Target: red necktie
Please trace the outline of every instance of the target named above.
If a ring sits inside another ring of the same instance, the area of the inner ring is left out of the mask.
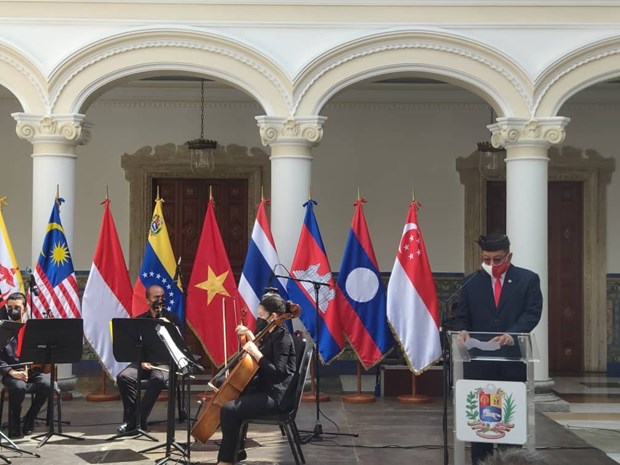
[[[502,284],[501,280],[498,276],[495,281],[494,288],[494,295],[496,306],[497,307],[499,307],[500,295],[501,297]]]

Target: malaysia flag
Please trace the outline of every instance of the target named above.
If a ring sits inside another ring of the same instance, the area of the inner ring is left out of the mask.
[[[420,228],[418,224],[417,215],[418,202],[412,201],[408,214],[399,245],[397,255],[388,285],[387,306],[387,314],[389,322],[400,341],[406,361],[415,374],[419,374],[437,361],[441,356],[439,328],[439,309],[435,286]]]
[[[387,321],[386,312],[386,290],[379,271],[363,211],[362,200],[358,200],[355,204],[356,208],[348,238],[337,282],[338,286],[338,308],[344,333],[347,337],[363,366],[367,369],[377,364],[392,350],[394,343]]]
[[[251,318],[246,320],[246,325],[254,330],[258,306],[266,287],[272,287],[276,289],[280,296],[287,300],[286,284],[283,278],[274,278],[280,262],[267,218],[266,207],[267,200],[262,200],[259,205],[246,256],[238,288],[240,297],[244,301],[240,304],[250,312]]]
[[[344,338],[336,306],[335,290],[331,270],[313,209],[316,202],[310,200],[304,205],[306,212],[297,248],[291,268],[291,276],[303,281],[289,280],[287,287],[289,298],[300,305],[302,309],[300,319],[318,347],[318,352],[323,363],[329,363],[344,350]],[[318,313],[317,315],[316,292],[314,282],[318,288]]]

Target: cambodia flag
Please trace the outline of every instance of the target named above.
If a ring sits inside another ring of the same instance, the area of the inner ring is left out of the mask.
[[[291,269],[291,276],[304,281],[289,280],[287,287],[289,298],[301,306],[302,310],[300,317],[303,324],[317,345],[319,355],[323,363],[329,363],[344,350],[344,338],[336,306],[336,296],[331,270],[313,210],[313,205],[317,203],[310,199],[305,205],[306,212],[303,226]],[[318,287],[318,316],[316,309],[315,288],[313,282],[325,284]]]
[[[287,299],[286,285],[283,278],[274,278],[280,262],[267,218],[265,207],[267,200],[262,200],[258,207],[257,215],[249,243],[247,253],[238,287],[242,308],[246,308],[250,314],[250,318],[246,318],[245,325],[254,330],[258,306],[266,287],[274,287],[283,298]]]
[[[401,344],[405,358],[411,370],[416,374],[421,373],[441,358],[439,327],[439,312],[437,295],[421,231],[418,223],[416,210],[419,204],[415,201],[411,203],[388,286],[387,309],[388,320]]]
[[[344,333],[347,337],[363,366],[367,369],[381,361],[393,347],[394,343],[387,321],[386,310],[386,291],[378,267],[363,211],[362,200],[358,200],[355,204],[356,208],[346,246],[337,282],[338,288],[338,308]]]

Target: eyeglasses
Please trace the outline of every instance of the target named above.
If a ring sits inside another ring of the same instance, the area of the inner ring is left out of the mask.
[[[504,263],[508,256],[507,253],[506,255],[500,256],[491,257],[483,256],[482,259],[485,264],[490,264],[499,265],[503,263]]]

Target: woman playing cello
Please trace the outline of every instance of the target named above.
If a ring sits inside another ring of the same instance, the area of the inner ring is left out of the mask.
[[[278,325],[262,340],[258,347],[254,342],[254,334],[246,327],[241,325],[236,328],[237,335],[246,337],[247,341],[243,348],[257,361],[259,366],[257,375],[238,398],[225,404],[220,411],[220,422],[222,438],[218,456],[218,465],[228,465],[245,458],[245,451],[241,450],[238,457],[233,457],[243,420],[281,411],[290,408],[294,395],[293,377],[296,366],[296,356],[292,337],[287,329]],[[285,313],[291,304],[275,293],[268,293],[263,296],[258,308],[258,316],[256,326],[257,333],[279,316]]]

